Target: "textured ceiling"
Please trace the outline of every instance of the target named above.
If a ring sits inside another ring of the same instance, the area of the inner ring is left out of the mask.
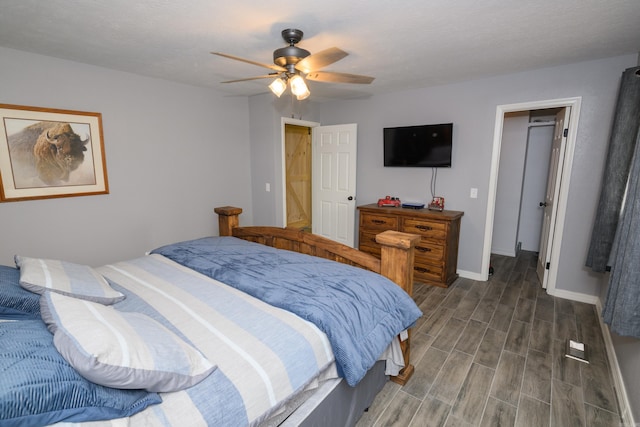
[[[337,84],[310,82],[312,98],[323,99],[351,98],[392,91],[437,85],[599,58],[640,52],[640,0],[538,0],[526,2],[510,0],[414,0],[395,1],[379,0],[266,1],[250,0],[231,2],[208,0],[116,0],[102,1],[72,0],[0,0],[0,46],[198,86],[212,87],[233,95],[251,95],[265,92],[269,79],[223,85],[220,81],[266,74],[268,69],[211,55],[210,51],[219,51],[265,63],[271,63],[273,49],[286,46],[279,33],[286,28],[299,28],[306,33],[299,46],[313,53],[335,45],[350,55],[323,70],[369,75],[377,78],[371,85]]]

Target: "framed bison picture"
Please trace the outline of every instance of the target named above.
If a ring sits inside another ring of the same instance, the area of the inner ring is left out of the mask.
[[[107,169],[105,159],[101,114],[97,113],[0,104],[0,202],[19,201],[24,200],[104,194],[108,194]]]

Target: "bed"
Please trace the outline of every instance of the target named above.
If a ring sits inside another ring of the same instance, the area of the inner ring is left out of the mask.
[[[413,248],[419,236],[387,231],[377,237],[383,248],[381,260],[318,236],[296,230],[271,227],[239,227],[240,207],[217,207],[219,236],[180,242],[155,249],[143,257],[94,268],[56,260],[16,256],[16,267],[0,267],[0,418],[0,425],[85,425],[89,426],[194,425],[242,426],[247,425],[354,425],[389,377],[404,385],[414,371],[410,363],[410,328],[421,314],[411,297]]]

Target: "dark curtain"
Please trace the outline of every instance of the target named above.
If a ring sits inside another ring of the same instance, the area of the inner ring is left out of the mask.
[[[600,199],[586,265],[601,273],[609,266],[611,273],[607,294],[603,310],[603,318],[612,331],[620,335],[640,337],[640,142],[640,66],[626,70],[623,74],[617,103],[608,155],[601,190]]]
[[[609,146],[601,187],[601,192],[587,257],[586,265],[596,272],[605,272],[609,263],[609,258],[613,244],[629,174],[630,166],[640,122],[640,67],[635,67],[626,70],[622,75]]]
[[[611,330],[619,335],[632,336],[640,338],[640,143],[636,142],[625,202],[613,245],[611,257],[611,274],[607,295],[603,309],[603,316],[605,323],[609,324]]]

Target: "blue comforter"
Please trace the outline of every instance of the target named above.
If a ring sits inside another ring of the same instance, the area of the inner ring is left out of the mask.
[[[313,323],[327,335],[332,345],[339,371],[351,387],[358,383],[395,336],[412,325],[422,314],[410,296],[394,283],[378,274],[336,262],[303,254],[277,249],[231,237],[210,237],[165,246],[152,251],[260,299],[274,306],[288,310]]]

